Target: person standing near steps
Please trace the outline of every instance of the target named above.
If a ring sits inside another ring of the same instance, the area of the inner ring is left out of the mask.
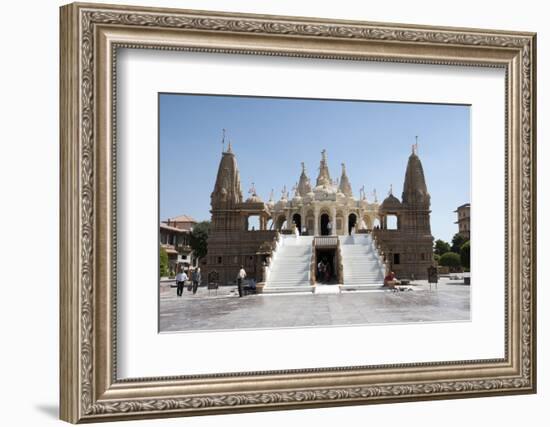
[[[246,277],[246,272],[243,266],[241,265],[240,269],[237,276],[237,282],[239,297],[242,297],[243,295],[243,282]]]

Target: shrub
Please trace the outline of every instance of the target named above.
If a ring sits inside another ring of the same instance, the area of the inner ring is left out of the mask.
[[[439,263],[442,266],[450,267],[452,269],[456,269],[456,268],[461,266],[461,262],[460,255],[456,253],[452,252],[448,252],[440,256]]]
[[[440,239],[439,239],[435,241],[434,248],[434,253],[439,256],[451,251],[451,247],[450,244]]]
[[[194,226],[190,236],[190,245],[194,252],[196,258],[199,259],[204,257],[207,253],[207,242],[210,229],[210,221],[202,221]]]
[[[459,254],[461,246],[468,240],[457,232],[453,237],[452,242],[451,251],[456,253]]]

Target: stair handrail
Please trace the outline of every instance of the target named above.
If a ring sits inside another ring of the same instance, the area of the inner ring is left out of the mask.
[[[338,283],[342,285],[344,284],[344,273],[343,258],[341,250],[341,242],[339,238],[337,240],[337,248],[336,252],[337,252],[338,273]]]
[[[378,257],[377,256],[379,265],[384,271],[384,275],[390,274],[389,273],[389,265],[385,257],[385,253],[381,246],[380,242],[379,242],[377,233],[372,233],[372,241],[375,245],[376,252],[377,252],[379,256]]]
[[[315,286],[316,280],[316,273],[315,252],[316,248],[315,241],[315,236],[312,240],[312,250],[310,262],[309,278],[310,284],[311,286]]]
[[[277,230],[273,239],[271,255],[267,258],[265,267],[264,265],[262,274],[264,283],[267,283],[271,272],[271,268],[273,264],[279,249],[282,245],[281,233]]]

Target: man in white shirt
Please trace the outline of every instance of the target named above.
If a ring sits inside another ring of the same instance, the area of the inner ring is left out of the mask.
[[[176,276],[177,294],[178,297],[181,297],[183,292],[184,286],[185,281],[188,280],[188,277],[184,271],[183,266],[180,266],[179,270]]]
[[[239,297],[242,297],[243,295],[243,282],[246,277],[246,271],[245,271],[243,266],[241,265],[240,269],[237,276],[237,281]]]

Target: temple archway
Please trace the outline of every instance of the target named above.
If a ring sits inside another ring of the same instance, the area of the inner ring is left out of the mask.
[[[353,227],[356,226],[357,222],[357,216],[353,213],[351,213],[348,217],[348,234],[351,234]]]
[[[301,215],[297,213],[296,213],[292,216],[292,220],[293,222],[296,226],[300,235],[302,232],[302,228]]]
[[[321,233],[321,235],[330,235],[330,231],[328,225],[330,221],[330,218],[328,214],[327,213],[323,213],[320,217]]]

